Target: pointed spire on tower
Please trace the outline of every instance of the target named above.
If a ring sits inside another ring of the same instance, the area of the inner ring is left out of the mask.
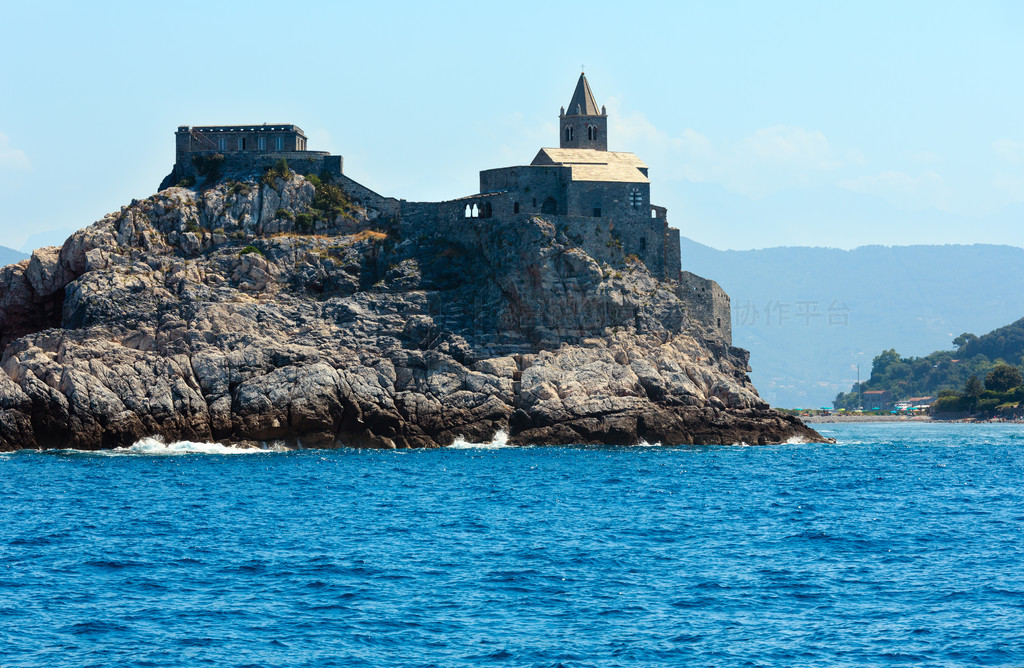
[[[584,73],[581,74],[571,100],[567,108],[569,115],[577,115],[594,116],[601,115],[602,113],[596,102]]]

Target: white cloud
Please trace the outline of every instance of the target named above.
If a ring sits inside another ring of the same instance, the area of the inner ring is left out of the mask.
[[[8,136],[0,132],[0,170],[21,171],[27,171],[31,169],[31,165],[27,156],[24,151],[10,146]]]
[[[1024,163],[1024,142],[1019,142],[1003,138],[992,143],[991,147],[994,153],[1005,161],[1015,164],[1019,164]]]
[[[879,196],[895,206],[906,209],[916,210],[930,208],[947,209],[948,189],[942,176],[931,170],[926,170],[916,177],[897,171],[884,171],[877,175],[840,180],[837,185],[851,191]]]
[[[686,129],[674,137],[658,129],[642,112],[612,113],[616,100],[609,100],[610,133],[615,144],[626,146],[644,157],[648,163],[660,163],[659,178],[718,183],[735,192],[758,199],[787,188],[813,185],[824,178],[825,174],[850,164],[863,164],[863,157],[858,151],[835,152],[822,132],[789,125],[779,125],[757,130],[741,140],[732,142],[714,142],[708,137],[692,129]]]
[[[810,131],[799,127],[779,125],[759,130],[742,141],[738,155],[745,158],[755,158],[763,163],[781,166],[791,166],[800,169],[823,170],[833,170],[843,165],[833,154],[826,138],[820,131]]]

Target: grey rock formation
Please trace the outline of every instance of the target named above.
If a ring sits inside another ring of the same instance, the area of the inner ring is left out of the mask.
[[[690,319],[671,285],[657,282],[639,262],[602,266],[541,217],[515,224],[494,220],[468,220],[458,237],[428,229],[409,233],[355,202],[326,212],[313,209],[317,192],[312,183],[294,174],[284,178],[254,176],[201,189],[172,188],[123,208],[73,235],[61,248],[40,248],[30,259],[0,269],[0,449],[67,447],[89,449],[125,446],[144,436],[234,442],[277,441],[304,446],[430,447],[451,444],[457,437],[485,442],[504,429],[514,443],[763,443],[822,438],[800,422],[770,409],[749,383],[746,351],[726,346]]]

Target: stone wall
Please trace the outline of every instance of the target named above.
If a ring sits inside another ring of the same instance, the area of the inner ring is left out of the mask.
[[[400,217],[402,204],[399,199],[382,196],[348,177],[340,173],[340,168],[338,173],[332,173],[333,179],[351,199],[368,208],[377,210],[386,217],[395,218]]]
[[[554,211],[546,212],[564,215],[568,213],[567,186],[571,178],[571,170],[563,166],[522,166],[484,170],[480,172],[480,192],[484,194],[507,192],[508,198],[496,212],[504,214],[538,214],[543,212],[545,202],[550,196],[555,202]]]
[[[701,277],[687,271],[682,271],[677,294],[687,305],[691,319],[704,324],[711,333],[717,335],[728,345],[732,346],[731,319],[731,305],[729,296],[715,281]]]
[[[174,185],[183,179],[198,179],[200,175],[196,167],[195,160],[197,156],[201,159],[218,155],[225,157],[220,169],[221,176],[264,171],[272,167],[282,158],[287,162],[289,169],[300,174],[314,174],[319,175],[326,172],[333,177],[343,176],[343,156],[334,156],[326,152],[314,151],[284,151],[220,153],[214,150],[206,152],[193,152],[177,163],[160,185],[160,190]]]
[[[668,227],[666,222],[665,229],[665,277],[670,280],[678,281],[681,280],[681,258],[680,229]]]

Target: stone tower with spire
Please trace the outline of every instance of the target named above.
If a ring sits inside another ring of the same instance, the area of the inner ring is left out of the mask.
[[[560,148],[575,148],[607,151],[607,114],[604,107],[599,108],[585,76],[582,72],[567,110],[562,108],[560,114]]]

